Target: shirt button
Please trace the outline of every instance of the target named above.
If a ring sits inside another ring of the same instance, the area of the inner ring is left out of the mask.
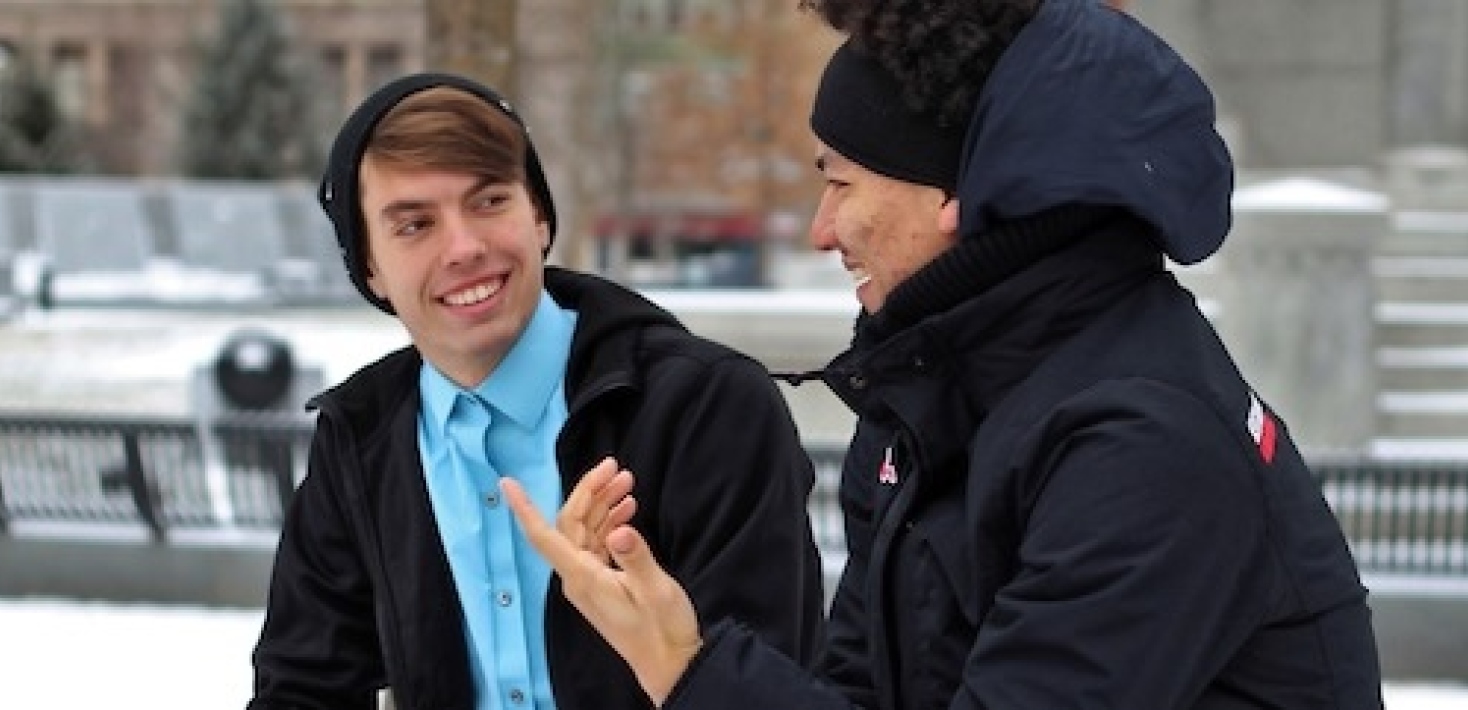
[[[525,703],[525,694],[520,688],[514,688],[509,691],[509,698],[512,703],[518,705]]]
[[[509,607],[513,601],[513,595],[507,591],[501,591],[496,594],[496,600],[500,607]]]
[[[494,490],[485,495],[485,502],[488,508],[496,508],[500,503],[500,494]]]

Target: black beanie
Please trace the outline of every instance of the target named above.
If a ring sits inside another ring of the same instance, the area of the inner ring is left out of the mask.
[[[934,114],[915,112],[906,106],[897,79],[873,58],[857,49],[848,38],[834,53],[825,68],[815,96],[810,121],[813,132],[826,145],[865,168],[895,179],[936,187],[952,192],[956,186],[967,126],[966,121],[950,126],[941,126]]]
[[[358,185],[358,173],[368,140],[380,119],[407,96],[429,88],[444,87],[459,89],[476,96],[502,111],[524,130],[525,123],[509,103],[492,89],[464,77],[439,73],[420,73],[403,77],[386,84],[371,95],[348,117],[335,139],[318,194],[319,201],[333,224],[344,263],[353,284],[368,301],[389,314],[395,313],[390,303],[374,294],[367,282],[365,251],[363,247],[365,236]],[[557,223],[551,192],[527,129],[525,164],[528,188],[541,209],[553,241]]]

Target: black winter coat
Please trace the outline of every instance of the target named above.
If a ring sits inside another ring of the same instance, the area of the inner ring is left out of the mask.
[[[862,416],[840,486],[851,554],[835,596],[819,680],[805,674],[734,625],[719,625],[666,707],[672,709],[801,708],[963,709],[1381,708],[1379,669],[1365,593],[1340,528],[1282,424],[1245,382],[1191,296],[1166,273],[1154,248],[1135,234],[1096,234],[950,311],[928,319],[873,348],[847,353],[829,368],[832,384]]]
[[[635,526],[645,533],[661,563],[688,589],[706,623],[727,616],[750,621],[762,639],[798,659],[811,659],[821,630],[823,599],[819,560],[805,510],[814,475],[784,401],[762,366],[749,358],[690,334],[669,315],[631,292],[598,278],[547,268],[547,289],[561,306],[578,312],[566,383],[569,417],[556,445],[565,491],[607,454],[637,474]],[[256,678],[251,709],[371,709],[377,688],[391,686],[399,710],[473,710],[474,698],[462,614],[426,491],[417,444],[419,354],[409,347],[369,366],[315,400],[320,410],[308,471],[286,516],[277,553],[264,627],[254,655]],[[545,622],[552,686],[559,710],[641,709],[651,706],[625,664],[569,604],[552,577]]]
[[[1213,95],[1179,55],[1133,18],[1094,0],[1045,0],[985,77],[968,127],[955,195],[960,209],[955,245],[898,286],[864,325],[855,348],[828,370],[831,383],[860,416],[840,487],[851,553],[831,609],[828,646],[817,677],[805,673],[731,623],[717,627],[675,690],[668,710],[879,708],[883,710],[1048,710],[1082,708],[1123,710],[1380,708],[1379,668],[1366,598],[1342,532],[1281,422],[1244,380],[1191,296],[1163,270],[1162,253],[1181,263],[1200,262],[1220,246],[1230,226],[1233,169],[1216,129]],[[1078,229],[1073,214],[1093,207],[1126,215]]]

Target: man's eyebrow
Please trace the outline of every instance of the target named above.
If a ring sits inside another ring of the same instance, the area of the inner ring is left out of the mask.
[[[384,206],[380,211],[381,216],[391,219],[405,213],[418,211],[430,208],[432,204],[431,200],[415,199],[410,198],[392,202]],[[492,186],[500,184],[510,184],[509,181],[490,177],[486,177],[475,181],[463,194],[464,198],[475,194]]]
[[[382,207],[379,213],[383,217],[391,219],[405,213],[423,210],[429,206],[429,202],[425,200],[405,199],[390,203]]]

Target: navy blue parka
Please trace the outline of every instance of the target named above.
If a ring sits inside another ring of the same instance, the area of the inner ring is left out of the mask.
[[[904,283],[859,327],[855,344],[826,369],[826,380],[860,416],[840,484],[850,557],[833,601],[819,673],[806,673],[729,620],[707,631],[705,645],[671,695],[666,708],[1054,709],[1059,708],[1381,708],[1380,673],[1365,591],[1338,523],[1281,421],[1240,372],[1192,296],[1165,270],[1164,256],[1190,264],[1217,250],[1229,226],[1233,167],[1214,127],[1213,99],[1201,81],[1171,49],[1136,22],[1091,0],[1047,0],[999,61],[979,98],[959,182],[961,250],[998,259],[983,247],[1007,228],[1085,204],[1083,219],[1041,220],[1035,231],[1058,244],[989,283],[953,284],[954,260],[942,256],[911,279],[927,281],[918,300],[934,307],[933,293],[961,294],[928,310],[910,308],[918,290]],[[994,262],[976,257],[977,274]]]

